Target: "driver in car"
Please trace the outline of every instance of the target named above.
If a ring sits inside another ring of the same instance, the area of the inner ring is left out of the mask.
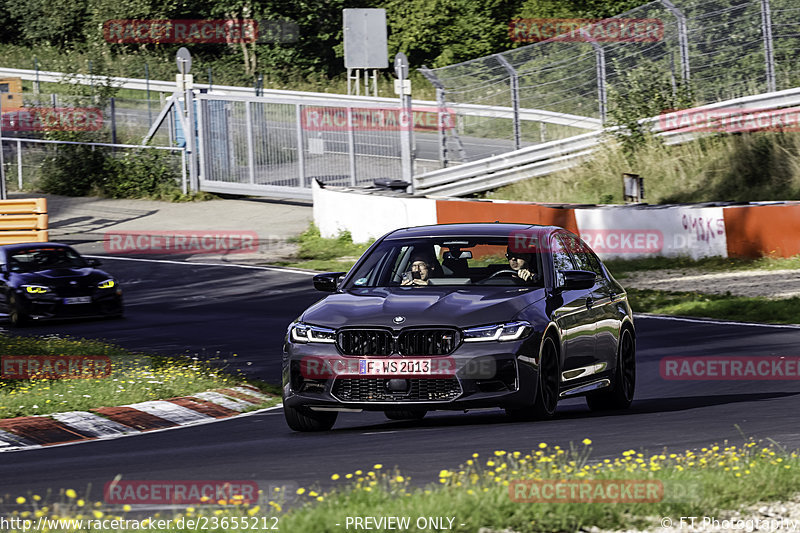
[[[514,252],[509,247],[507,250],[506,257],[509,262],[509,267],[516,272],[515,277],[526,283],[533,283],[537,281],[538,277],[535,271],[531,271],[532,255],[533,254]]]

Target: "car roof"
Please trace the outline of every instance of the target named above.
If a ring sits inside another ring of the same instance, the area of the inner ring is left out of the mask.
[[[30,242],[26,243],[18,243],[14,244],[0,245],[0,251],[10,253],[29,249],[44,248],[72,248],[68,245],[59,243],[47,242]]]
[[[398,229],[388,234],[384,239],[389,240],[398,240],[412,238],[437,237],[508,237],[513,231],[531,231],[537,234],[543,234],[562,229],[557,226],[547,226],[530,224],[504,223],[497,222],[493,223],[458,223],[421,226]]]

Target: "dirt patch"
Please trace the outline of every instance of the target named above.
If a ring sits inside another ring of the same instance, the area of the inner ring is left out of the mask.
[[[753,270],[729,272],[709,272],[696,269],[675,270],[665,269],[626,273],[618,278],[623,287],[628,288],[707,293],[712,294],[727,294],[750,297],[760,296],[776,299],[800,296],[800,270]]]

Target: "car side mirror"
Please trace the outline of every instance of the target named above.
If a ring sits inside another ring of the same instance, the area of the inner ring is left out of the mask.
[[[319,274],[314,276],[313,279],[314,286],[316,290],[324,292],[337,292],[339,278],[345,274],[345,272],[329,272],[327,273]]]
[[[562,290],[580,290],[589,289],[593,287],[595,283],[597,275],[596,273],[590,271],[580,270],[560,270],[556,272],[560,282],[555,289]]]
[[[102,264],[100,260],[92,258],[86,260],[89,266],[94,267],[100,266]]]

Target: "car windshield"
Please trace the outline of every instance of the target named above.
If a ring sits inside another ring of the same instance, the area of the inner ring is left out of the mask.
[[[88,266],[87,262],[76,252],[70,248],[54,247],[43,247],[41,248],[32,248],[18,251],[10,255],[8,259],[9,270],[13,272],[30,272],[55,268],[82,268]]]
[[[434,286],[513,286],[533,288],[543,286],[541,253],[523,254],[509,253],[507,237],[436,237],[404,240],[387,240],[371,251],[350,279],[349,288],[406,286],[410,289]]]

